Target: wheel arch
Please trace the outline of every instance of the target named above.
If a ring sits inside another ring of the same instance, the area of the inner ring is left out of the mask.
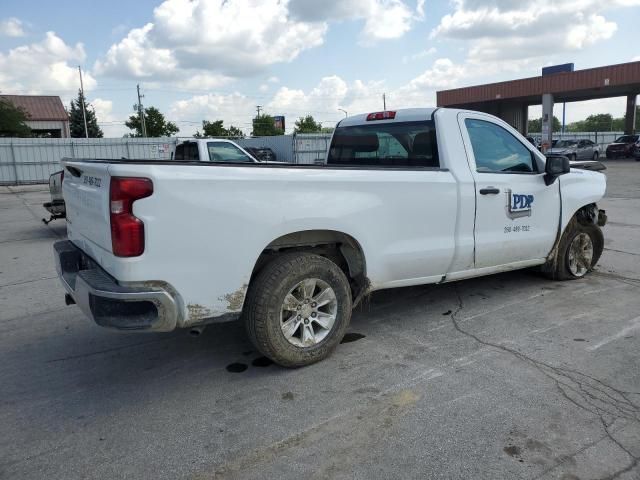
[[[352,235],[336,230],[328,230],[314,229],[293,232],[282,235],[272,241],[263,249],[256,262],[251,275],[251,281],[274,256],[284,252],[301,251],[317,254],[329,258],[341,268],[350,281],[354,306],[368,292],[369,284],[366,272],[366,259],[362,246]]]

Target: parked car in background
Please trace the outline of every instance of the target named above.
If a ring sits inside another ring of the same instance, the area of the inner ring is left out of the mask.
[[[633,148],[633,152],[632,154],[636,161],[640,161],[640,138],[635,144]]]
[[[562,155],[568,157],[570,161],[583,160],[598,160],[600,153],[600,147],[592,141],[588,139],[578,139],[574,140],[558,140],[547,153]]]
[[[623,135],[617,139],[607,147],[606,152],[606,156],[608,159],[619,158],[623,158],[627,157],[632,156],[635,148],[636,143],[640,140],[640,135]]]
[[[525,137],[528,141],[538,149],[540,149],[540,144],[537,140],[537,139],[529,135]]]
[[[276,162],[277,160],[276,154],[270,148],[266,147],[246,147],[245,150],[247,150],[253,157],[259,161],[266,162]]]
[[[601,161],[595,160],[577,160],[575,161],[569,161],[570,168],[575,169],[579,169],[595,171],[603,171],[607,169],[605,165]],[[567,158],[563,155],[551,153],[546,153],[545,155],[547,159],[558,157]]]

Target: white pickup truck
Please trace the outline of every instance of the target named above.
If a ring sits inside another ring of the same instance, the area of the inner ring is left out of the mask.
[[[283,366],[302,366],[325,358],[343,338],[354,305],[373,290],[422,284],[440,283],[535,266],[556,280],[580,278],[590,271],[602,254],[605,214],[594,205],[605,194],[606,178],[602,173],[571,169],[565,156],[547,159],[509,125],[492,115],[451,109],[408,109],[359,115],[341,120],[335,130],[325,165],[303,165],[223,162],[161,161],[64,160],[63,194],[67,205],[68,240],[54,244],[56,264],[70,304],[74,302],[99,325],[127,331],[168,331],[243,317],[251,341],[264,354]]]

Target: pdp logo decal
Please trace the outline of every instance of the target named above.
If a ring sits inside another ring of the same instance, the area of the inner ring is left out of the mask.
[[[511,190],[507,190],[507,202],[506,213],[509,218],[513,220],[518,218],[529,217],[531,216],[532,206],[534,199],[534,195],[514,194]]]

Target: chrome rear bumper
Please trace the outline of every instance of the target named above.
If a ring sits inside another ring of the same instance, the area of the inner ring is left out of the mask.
[[[66,290],[83,312],[100,326],[119,330],[136,331],[170,331],[176,328],[179,312],[176,300],[167,288],[157,285],[153,286],[129,284],[125,286],[121,285],[69,240],[56,242],[54,246],[54,254],[57,272]]]

